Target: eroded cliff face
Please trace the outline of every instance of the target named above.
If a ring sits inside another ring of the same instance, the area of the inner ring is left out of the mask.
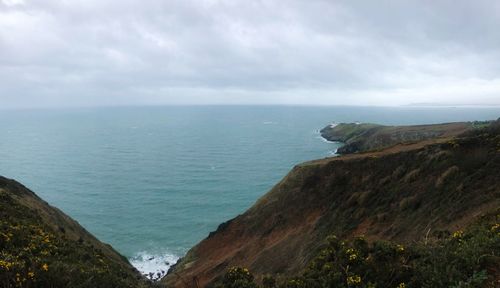
[[[151,284],[143,278],[137,270],[130,265],[126,258],[121,255],[110,246],[101,242],[88,232],[75,221],[58,209],[49,205],[34,193],[16,181],[0,177],[0,287],[7,287],[147,287]]]
[[[217,280],[230,266],[248,267],[258,278],[267,273],[293,275],[299,272],[321,247],[326,236],[332,233],[342,237],[365,235],[367,239],[384,239],[404,242],[422,238],[441,230],[455,230],[465,226],[479,216],[500,206],[500,124],[490,129],[473,132],[459,138],[441,138],[405,145],[397,145],[383,151],[355,154],[309,162],[296,166],[287,176],[245,213],[223,224],[214,232],[188,252],[162,281],[170,287],[203,287]]]

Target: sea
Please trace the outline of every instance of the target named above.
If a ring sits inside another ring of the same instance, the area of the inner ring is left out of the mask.
[[[425,124],[458,121],[489,120],[500,118],[500,108],[466,107],[417,107],[281,106],[159,106],[155,107],[130,107],[0,110],[0,175],[18,180],[52,205],[58,207],[103,241],[110,244],[144,274],[165,272],[194,245],[203,239],[221,223],[241,214],[270,189],[296,165],[304,161],[335,156],[336,149],[342,144],[329,142],[321,138],[318,130],[332,123],[345,122],[369,122],[391,125]]]

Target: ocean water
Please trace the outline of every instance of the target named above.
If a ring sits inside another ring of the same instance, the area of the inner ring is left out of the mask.
[[[326,142],[320,136],[318,130],[332,122],[374,122],[384,124],[416,124],[495,119],[500,117],[500,108],[394,108],[336,107],[251,106],[173,106],[169,107],[136,107],[36,110],[0,110],[0,175],[20,181],[51,204],[63,210],[101,240],[108,243],[131,260],[132,264],[144,273],[164,271],[191,247],[205,237],[221,223],[243,212],[275,184],[295,165],[303,161],[332,156],[340,144]]]

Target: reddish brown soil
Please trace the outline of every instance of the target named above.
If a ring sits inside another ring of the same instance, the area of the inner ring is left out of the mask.
[[[485,136],[456,139],[454,138],[440,138],[411,144],[399,145],[383,150],[323,159],[304,163],[295,167],[287,176],[245,213],[222,225],[212,234],[192,249],[162,281],[170,287],[204,287],[221,277],[232,266],[248,267],[259,280],[263,274],[270,273],[293,275],[299,272],[323,245],[325,237],[332,233],[342,237],[350,237],[363,234],[369,239],[385,239],[404,242],[423,238],[441,230],[454,230],[466,225],[476,217],[492,209],[500,207],[500,144],[500,136]]]

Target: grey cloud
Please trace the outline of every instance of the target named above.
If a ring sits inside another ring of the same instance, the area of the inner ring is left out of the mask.
[[[0,6],[0,101],[4,107],[152,104],[275,104],[354,104],[397,105],[418,102],[436,102],[462,104],[500,104],[500,34],[495,32],[500,25],[500,3],[496,1],[225,1],[206,0],[202,1],[108,1],[2,0]]]

